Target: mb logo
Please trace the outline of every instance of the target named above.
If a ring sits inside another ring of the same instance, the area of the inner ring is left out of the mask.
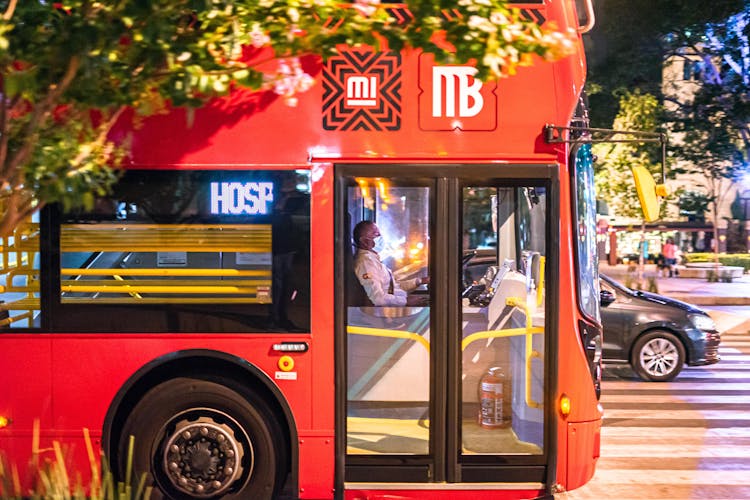
[[[473,117],[480,113],[484,104],[484,100],[481,94],[482,82],[477,79],[473,79],[473,75],[477,72],[477,68],[460,66],[434,66],[432,70],[432,117],[455,117],[466,118]]]
[[[435,65],[431,54],[420,54],[419,75],[420,92],[419,105],[419,127],[424,130],[494,130],[497,125],[497,98],[495,94],[496,85],[494,82],[487,84],[476,78],[477,69],[470,66],[439,66]]]

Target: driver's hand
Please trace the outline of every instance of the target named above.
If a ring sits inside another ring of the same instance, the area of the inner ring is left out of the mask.
[[[424,277],[420,278],[420,285],[422,284],[429,285],[430,281],[429,275]]]

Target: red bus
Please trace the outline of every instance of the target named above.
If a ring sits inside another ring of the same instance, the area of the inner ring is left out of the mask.
[[[303,67],[319,81],[292,107],[271,92],[238,92],[197,111],[190,121],[182,110],[150,118],[133,133],[130,163],[111,195],[99,197],[91,210],[68,211],[51,206],[3,242],[3,328],[0,332],[0,448],[22,470],[34,450],[46,454],[56,440],[66,446],[69,471],[89,469],[82,429],[87,429],[122,478],[131,434],[134,438],[133,470],[144,472],[162,498],[347,498],[536,498],[579,487],[592,477],[598,457],[602,413],[598,400],[600,332],[592,158],[588,143],[546,140],[545,126],[585,124],[580,100],[586,70],[580,38],[576,55],[554,62],[540,61],[499,82],[480,83],[472,66],[437,66],[428,53],[348,50],[325,63],[302,59]],[[530,1],[520,6],[527,17],[580,30],[574,0]],[[374,253],[375,228],[385,241]],[[380,279],[380,297],[372,294]]]

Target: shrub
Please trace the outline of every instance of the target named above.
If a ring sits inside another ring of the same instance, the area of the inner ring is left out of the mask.
[[[742,267],[746,273],[750,270],[750,253],[743,253],[741,254],[719,254],[718,256],[720,264],[727,266]],[[714,253],[691,253],[684,255],[685,261],[689,263],[706,262],[714,262]]]
[[[74,485],[70,479],[70,474],[65,465],[65,459],[60,442],[53,441],[54,460],[45,461],[41,465],[38,444],[38,422],[34,428],[31,473],[36,482],[31,491],[23,491],[16,464],[10,464],[0,452],[0,500],[19,500],[26,498],[37,500],[149,500],[153,487],[145,485],[146,475],[142,474],[135,489],[131,483],[132,473],[132,457],[135,437],[130,436],[127,467],[125,482],[115,483],[105,457],[100,461],[96,460],[87,428],[83,430],[85,442],[91,468],[91,482],[85,489],[80,480],[80,473],[74,474],[78,479]]]
[[[728,266],[732,266],[741,267],[745,270],[742,272],[748,272],[750,269],[750,254],[728,254],[725,256],[720,256],[720,261],[723,265]]]

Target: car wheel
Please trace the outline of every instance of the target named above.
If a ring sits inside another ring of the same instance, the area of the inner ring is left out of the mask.
[[[674,334],[664,331],[652,331],[640,337],[633,346],[632,364],[634,371],[643,379],[649,381],[669,381],[675,378],[680,372],[685,362],[685,350],[681,342]]]
[[[135,436],[132,469],[135,474],[146,473],[147,483],[154,486],[153,499],[180,499],[209,498],[238,499],[272,499],[285,472],[287,445],[282,438],[283,434],[266,403],[250,391],[224,381],[220,383],[198,378],[176,378],[158,385],[144,395],[129,414],[119,434],[117,468],[121,478],[128,465],[126,460],[130,436]]]

